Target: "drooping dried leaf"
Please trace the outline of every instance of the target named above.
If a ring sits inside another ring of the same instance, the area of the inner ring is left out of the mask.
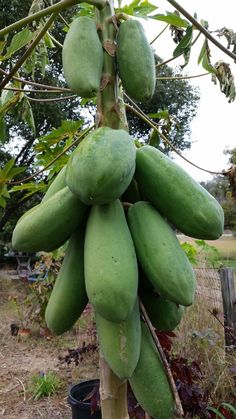
[[[217,84],[217,80],[219,81],[220,87],[221,92],[225,94],[225,95],[228,99],[229,104],[230,103],[234,101],[236,96],[236,90],[234,81],[234,77],[231,71],[230,65],[220,60],[220,61],[216,62],[214,66],[216,73],[212,75],[212,81],[216,84]]]

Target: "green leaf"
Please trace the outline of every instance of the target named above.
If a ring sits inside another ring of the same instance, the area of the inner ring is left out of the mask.
[[[39,138],[38,142],[35,146],[35,150],[38,151],[43,151],[45,148],[45,143],[46,143],[48,147],[68,138],[73,137],[77,132],[79,128],[83,125],[84,121],[82,120],[75,121],[69,120],[63,120],[61,126],[56,129],[53,129],[52,132]]]
[[[0,118],[0,143],[4,143],[6,139],[6,124],[3,116],[1,117]]]
[[[167,11],[167,15],[159,14],[153,15],[155,16],[150,16],[150,18],[168,23],[168,24],[179,27],[187,28],[189,25],[188,21],[187,21],[174,13],[168,13]]]
[[[207,410],[209,410],[216,414],[216,419],[220,418],[222,419],[226,419],[226,417],[218,410],[212,407],[208,407]]]
[[[20,101],[24,95],[24,93],[20,92],[10,95],[10,99],[8,99],[3,105],[1,101],[0,112],[0,117],[3,117],[10,109],[16,105],[16,103]]]
[[[153,11],[157,9],[157,7],[150,3],[146,0],[147,1],[144,1],[139,5],[135,7],[134,6],[133,12],[134,16],[139,17],[144,17],[146,18],[148,14],[152,13]]]
[[[28,193],[26,193],[22,199],[22,201],[28,197],[31,196],[36,193],[41,192],[45,192],[46,186],[44,182],[37,183],[35,182],[31,182],[23,184],[14,186],[13,186],[10,191],[10,193],[12,193],[20,191],[28,191]]]
[[[227,408],[231,411],[232,411],[236,418],[236,409],[230,404],[226,402],[222,402],[221,405],[226,407]]]
[[[175,49],[173,53],[173,57],[176,57],[182,54],[183,54],[185,62],[184,63],[184,64],[180,66],[183,68],[188,64],[190,57],[192,43],[193,33],[193,25],[189,26],[188,27],[185,34]]]
[[[4,210],[6,207],[6,201],[4,197],[2,196],[0,196],[0,208],[1,206]]]
[[[193,32],[193,27],[192,25],[187,27],[185,35],[183,37],[175,49],[173,53],[173,57],[176,57],[181,54],[185,52],[190,48],[191,48]]]
[[[153,113],[148,114],[149,117],[153,119],[163,119],[168,120],[170,116],[169,117],[169,113],[168,110],[162,110],[162,111],[152,114]]]
[[[14,97],[14,92],[11,90],[7,90],[3,89],[1,95],[1,103],[2,107],[4,105],[10,100]],[[13,85],[14,84],[10,83],[5,86],[7,87],[13,87]]]
[[[4,177],[7,178],[7,177],[9,174],[9,173],[13,167],[15,163],[15,159],[14,158],[10,159],[5,165],[4,168],[1,169],[2,174],[6,176]]]
[[[53,41],[48,33],[46,33],[46,35],[44,37],[45,46],[48,48],[55,48],[55,46]]]
[[[210,50],[209,48],[207,39],[205,39],[199,55],[198,60],[198,64],[202,63],[203,68],[207,71],[214,74],[217,74],[217,72],[215,68],[211,65],[210,60]]]
[[[34,37],[36,36],[36,32],[33,32],[26,28],[21,31],[15,34],[12,39],[10,44],[5,55],[6,56],[1,57],[2,60],[5,60],[9,58],[16,52],[31,42]]]
[[[31,128],[34,134],[36,133],[36,129],[34,119],[32,108],[30,103],[27,97],[25,96],[23,100],[22,99],[21,116],[22,120]]]
[[[159,147],[160,143],[160,137],[158,131],[156,129],[152,129],[152,131],[151,131],[148,144],[154,147]]]

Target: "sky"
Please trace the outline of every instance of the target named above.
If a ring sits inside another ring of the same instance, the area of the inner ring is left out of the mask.
[[[224,149],[236,147],[236,132],[235,128],[236,112],[236,100],[230,104],[225,95],[220,92],[219,84],[215,85],[211,80],[211,76],[207,75],[196,79],[190,79],[192,84],[199,87],[200,91],[200,101],[197,114],[191,123],[191,139],[192,145],[190,150],[183,152],[184,156],[197,165],[209,170],[219,172],[228,168],[228,156],[224,154]],[[192,15],[196,12],[198,20],[203,19],[208,21],[210,31],[220,29],[224,26],[236,32],[236,4],[235,0],[224,0],[224,2],[220,2],[197,0],[178,0],[179,4],[183,7]],[[165,60],[171,57],[174,49],[176,45],[171,38],[169,29],[153,44],[157,54]],[[190,76],[200,74],[206,71],[197,62],[204,38],[202,34],[191,54],[190,64],[184,70],[185,74]],[[212,179],[212,175],[195,168],[176,155],[175,160],[180,165],[197,181],[206,181]],[[236,81],[236,65],[230,57],[216,47],[209,41],[209,45],[211,50],[211,61],[214,65],[219,59],[229,64]],[[164,23],[156,21],[152,24],[142,21],[150,41],[156,36],[165,25]],[[157,13],[173,12],[174,8],[165,0],[149,0],[158,7]],[[182,64],[184,59],[180,58],[168,65],[176,66]],[[224,46],[228,46],[224,37],[219,38],[213,32],[213,34]]]

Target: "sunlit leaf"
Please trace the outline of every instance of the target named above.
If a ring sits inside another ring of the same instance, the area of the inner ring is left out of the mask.
[[[28,197],[33,195],[33,194],[41,192],[45,192],[46,188],[46,186],[44,182],[34,183],[36,182],[29,182],[20,185],[16,185],[11,188],[10,192],[12,193],[22,191],[29,191],[23,195],[25,196],[21,199],[24,200]]]
[[[9,58],[15,53],[22,48],[31,42],[34,37],[36,36],[36,32],[32,32],[32,31],[26,28],[21,31],[15,34],[12,39],[10,44],[5,55],[0,59],[5,60]]]
[[[168,110],[163,110],[156,113],[152,114],[151,113],[147,115],[151,118],[154,119],[169,119],[170,115],[169,117],[169,113]]]
[[[168,13],[167,11],[167,15],[159,14],[158,14],[151,16],[149,16],[153,19],[165,22],[171,25],[179,27],[186,28],[189,26],[189,23],[184,19],[174,13]]]
[[[204,69],[209,72],[212,73],[216,74],[217,72],[215,68],[211,65],[210,60],[210,50],[209,48],[207,39],[205,39],[199,55],[198,60],[198,64],[200,64],[201,63]]]
[[[138,6],[134,7],[133,11],[134,16],[141,17],[146,17],[155,10],[157,9],[157,7],[147,1],[142,1]]]

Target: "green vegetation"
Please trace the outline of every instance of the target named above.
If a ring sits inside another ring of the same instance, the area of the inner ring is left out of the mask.
[[[62,383],[58,376],[54,373],[50,372],[46,373],[42,372],[40,374],[32,376],[30,381],[31,381],[27,390],[31,393],[34,400],[37,400],[43,397],[49,397],[56,393],[61,389]]]

